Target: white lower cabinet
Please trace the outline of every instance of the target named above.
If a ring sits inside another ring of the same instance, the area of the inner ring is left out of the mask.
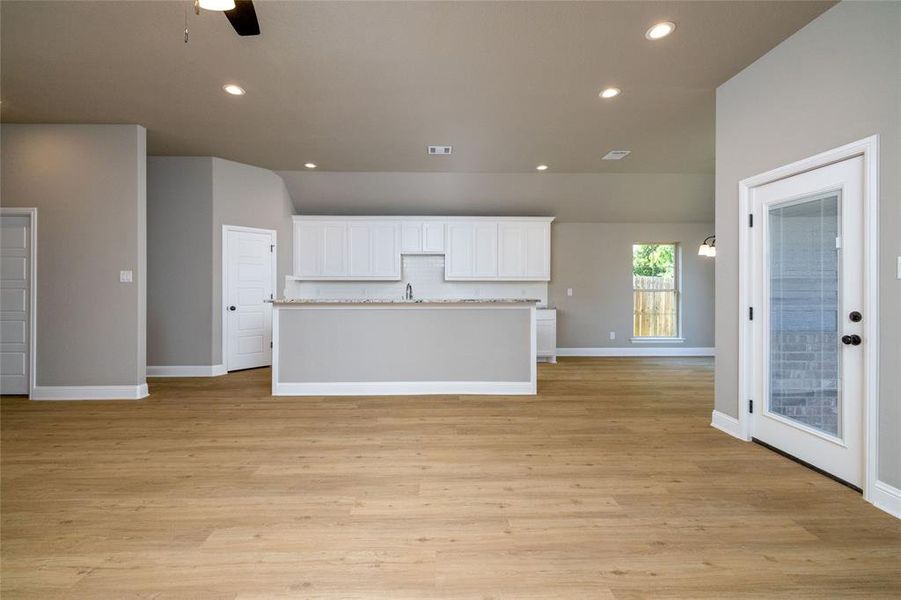
[[[536,313],[537,355],[538,359],[552,363],[557,363],[556,321],[557,319],[556,313],[556,309],[537,309]]]

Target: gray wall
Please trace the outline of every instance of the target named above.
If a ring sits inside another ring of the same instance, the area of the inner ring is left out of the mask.
[[[697,249],[703,239],[713,232],[713,223],[644,223],[640,224],[580,223],[554,223],[552,227],[552,280],[549,287],[549,303],[558,308],[557,346],[567,348],[594,347],[636,347],[628,340],[632,335],[632,290],[631,267],[633,243],[672,242],[679,243],[682,251],[682,332],[685,342],[677,347],[714,347],[714,259],[697,256]],[[616,331],[616,340],[609,340],[610,330]],[[573,288],[573,296],[566,296],[566,288]],[[673,343],[656,345],[674,347]]]
[[[276,296],[281,294],[285,276],[292,271],[292,225],[293,205],[280,177],[268,170],[212,157],[151,157],[149,161],[149,238],[150,288],[148,292],[149,314],[149,364],[156,366],[199,366],[223,364],[222,349],[222,225],[234,225],[278,230]]]
[[[222,326],[221,319],[224,308],[222,300],[222,225],[234,225],[277,230],[277,278],[275,284],[275,296],[282,295],[285,276],[293,272],[293,221],[294,207],[281,177],[268,170],[213,157],[213,307],[212,339],[214,364],[222,363]]]
[[[280,171],[299,214],[442,215],[515,215],[556,216],[559,222],[705,222],[713,220],[713,176],[709,174],[678,174],[656,173],[625,174],[506,173],[369,173]]]
[[[212,341],[213,285],[213,241],[212,218],[213,208],[212,157],[149,157],[148,165],[148,365],[213,365]]]
[[[145,383],[146,316],[145,311],[146,131],[137,125],[27,125],[5,124],[0,129],[2,140],[2,183],[0,189],[1,205],[38,208],[37,345],[36,367],[37,385],[56,386],[137,385]],[[134,284],[119,283],[119,270],[134,270]]]
[[[880,336],[879,478],[892,485],[901,486],[901,342],[901,283],[896,277],[896,257],[901,254],[901,72],[901,2],[840,2],[717,90],[716,230],[719,238],[716,265],[716,409],[730,415],[738,415],[737,340],[739,322],[737,232],[739,225],[737,183],[742,179],[873,134],[880,134]]]

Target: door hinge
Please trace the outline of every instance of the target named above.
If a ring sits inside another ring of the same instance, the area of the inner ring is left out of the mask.
[[[273,244],[271,244],[270,247],[270,252],[274,252],[275,245]]]
[[[751,399],[749,399],[748,404],[748,411],[753,414],[753,400]]]
[[[749,214],[749,227],[753,227],[754,223],[754,216],[753,214]]]
[[[270,300],[274,300],[274,296],[273,293],[270,293]]]
[[[273,343],[271,340],[270,344],[270,348],[273,348]]]
[[[749,320],[753,320],[754,318],[754,311],[753,307],[749,307]]]

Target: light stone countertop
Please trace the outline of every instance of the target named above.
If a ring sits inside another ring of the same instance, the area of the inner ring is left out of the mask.
[[[436,299],[414,299],[410,300],[402,299],[303,299],[280,298],[270,301],[275,305],[318,304],[348,304],[352,305],[369,304],[397,304],[401,305],[412,304],[486,304],[531,303],[536,304],[541,300],[526,298],[492,298],[474,299],[470,298],[446,299],[442,298]]]

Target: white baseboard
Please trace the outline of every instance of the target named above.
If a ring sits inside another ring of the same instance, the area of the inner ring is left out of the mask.
[[[714,347],[696,347],[692,348],[676,347],[597,347],[595,348],[557,348],[557,356],[600,357],[614,357],[647,356],[661,357],[668,356],[714,356]]]
[[[901,490],[893,486],[882,481],[877,480],[871,491],[867,495],[867,500],[875,506],[901,520]]]
[[[746,441],[742,435],[740,425],[738,419],[724,413],[714,410],[713,409],[711,426],[743,441]]]
[[[144,398],[149,395],[147,383],[138,385],[88,386],[36,386],[31,390],[30,400],[112,400],[125,399],[132,400]]]
[[[223,375],[227,373],[224,363],[216,365],[194,365],[154,366],[147,366],[146,370],[148,377],[210,377]]]
[[[538,392],[535,382],[445,382],[425,381],[423,382],[353,382],[273,383],[272,396],[366,396],[389,395],[437,395],[450,394],[497,395],[533,395]]]

